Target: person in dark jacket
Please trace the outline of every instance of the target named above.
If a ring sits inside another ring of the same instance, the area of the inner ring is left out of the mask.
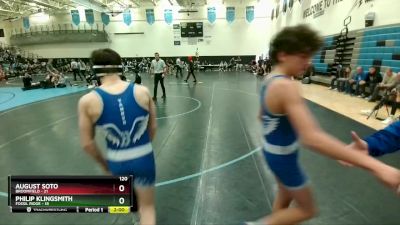
[[[365,98],[368,94],[365,91],[365,87],[368,85],[370,89],[370,92],[372,92],[379,83],[382,82],[382,77],[380,73],[378,73],[375,67],[370,67],[369,70],[369,72],[367,73],[365,81],[360,82],[360,91],[361,97]]]
[[[194,74],[194,65],[193,60],[191,56],[189,56],[188,59],[189,59],[188,70],[188,74],[186,80],[185,78],[185,82],[187,82],[191,74],[194,78],[194,82],[197,82],[197,80]]]

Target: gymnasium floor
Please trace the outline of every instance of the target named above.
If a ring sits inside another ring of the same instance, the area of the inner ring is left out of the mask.
[[[253,220],[270,213],[275,187],[274,179],[265,167],[259,151],[259,125],[256,119],[259,104],[257,95],[261,80],[251,74],[243,72],[224,73],[208,72],[198,75],[199,84],[185,84],[180,80],[170,76],[166,81],[167,101],[157,101],[158,131],[154,144],[157,168],[157,178],[156,199],[158,224],[213,224],[217,225],[230,224],[239,224],[243,221]],[[90,214],[11,214],[8,209],[5,194],[7,187],[7,175],[100,175],[101,171],[95,162],[86,155],[79,146],[79,133],[77,125],[76,108],[77,102],[82,93],[76,93],[65,96],[23,106],[0,113],[1,132],[0,141],[0,224],[129,224],[131,217],[127,215]],[[301,161],[311,181],[320,211],[319,216],[305,224],[315,225],[334,224],[398,224],[400,220],[400,201],[394,194],[382,186],[364,171],[342,167],[333,161],[305,149],[301,152]],[[356,131],[362,136],[372,133],[373,129],[314,103],[307,101],[310,109],[326,131],[346,142],[350,142],[350,130]],[[399,167],[400,163],[400,154],[393,154],[382,158],[386,163]],[[152,89],[152,81],[147,75],[143,75],[144,84]]]

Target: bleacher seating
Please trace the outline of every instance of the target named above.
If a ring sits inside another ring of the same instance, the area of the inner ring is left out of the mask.
[[[400,72],[400,25],[390,25],[392,26],[380,27],[373,27],[353,32],[355,37],[355,41],[351,56],[351,66],[354,71],[356,66],[361,66],[365,71],[372,66],[377,67],[379,72],[385,72],[388,67],[392,68],[394,72]],[[332,41],[334,40],[335,34],[334,36],[326,37],[324,47],[314,56],[312,61],[315,67],[315,70],[318,77],[312,78],[313,81],[329,84],[329,79],[324,79],[324,77],[328,78],[330,74],[329,65],[330,61],[324,58],[328,51],[326,49],[332,46]]]
[[[399,25],[395,26],[392,26],[380,28],[371,28],[367,29],[363,32],[363,36],[360,43],[358,51],[359,51],[357,64],[361,66],[365,69],[371,66],[377,67],[383,72],[389,67],[393,69],[396,72],[400,72],[400,61],[398,58],[400,55],[400,26]]]
[[[332,47],[333,40],[333,36],[329,37],[326,37],[324,40],[324,45],[322,49],[315,54],[312,60],[316,73],[321,74],[328,74],[329,70],[329,63],[331,63],[334,57],[334,52],[329,53],[328,54],[326,49],[331,49]]]

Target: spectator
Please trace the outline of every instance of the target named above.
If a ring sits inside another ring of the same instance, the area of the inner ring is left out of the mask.
[[[375,88],[382,80],[382,76],[377,71],[375,67],[371,67],[370,66],[369,71],[366,75],[366,78],[359,83],[360,92],[358,97],[360,97],[365,98],[367,95],[365,91],[365,87],[368,85],[370,89],[371,93]]]
[[[77,74],[80,78],[82,82],[83,80],[83,79],[79,71],[79,65],[78,63],[74,58],[71,63],[71,68],[73,73],[74,79],[74,81],[78,80],[76,78]]]
[[[345,90],[345,85],[351,77],[351,74],[352,70],[350,66],[349,66],[345,68],[343,72],[342,70],[341,76],[337,81],[337,88],[339,92],[344,92]]]
[[[5,73],[1,64],[0,65],[0,83],[2,81],[6,81],[7,79],[7,77]]]
[[[235,61],[236,63],[236,71],[241,71],[243,67],[242,61],[239,55]]]
[[[346,92],[348,94],[353,95],[353,86],[356,85],[355,92],[356,95],[359,95],[359,84],[361,81],[365,81],[366,77],[366,75],[363,71],[362,67],[358,66],[360,67],[357,67],[356,71],[353,75],[348,81],[347,83]]]
[[[373,102],[376,101],[379,96],[379,92],[383,90],[384,91],[393,88],[396,81],[396,75],[394,75],[392,70],[391,68],[387,69],[387,70],[383,79],[382,82],[377,85],[376,86],[373,90],[371,89],[372,94],[368,99],[369,102]]]
[[[55,82],[54,80],[55,86],[55,87],[59,88],[63,88],[67,86],[66,84],[69,83],[70,86],[72,86],[69,80],[65,77],[63,73],[59,73],[61,74],[55,76]]]
[[[31,76],[28,72],[25,72],[24,76],[22,78],[23,83],[24,87],[21,89],[25,91],[26,90],[36,89],[41,87],[40,83],[39,82],[33,83],[32,82],[33,80]]]
[[[341,78],[342,66],[341,64],[338,64],[336,68],[336,74],[331,76],[331,84],[329,88],[329,89],[333,90],[334,89],[338,89],[336,88],[335,88],[335,84],[338,78]]]
[[[400,108],[400,71],[397,75],[398,76],[394,75],[391,76],[395,77],[394,84],[394,88],[391,90],[390,95],[391,98],[390,99],[392,107],[390,114],[382,123],[387,124],[389,124],[395,121],[395,115],[398,108]]]
[[[176,70],[176,78],[178,78],[178,72],[180,75],[180,77],[183,77],[182,68],[182,63],[180,58],[178,57],[176,60],[176,66],[175,64]]]
[[[220,71],[224,72],[225,71],[224,66],[224,64],[222,60],[219,65],[219,71]]]

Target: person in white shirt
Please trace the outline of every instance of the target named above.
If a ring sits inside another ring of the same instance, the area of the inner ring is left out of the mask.
[[[155,54],[155,59],[152,60],[151,65],[151,70],[153,74],[154,72],[154,91],[153,100],[156,100],[157,98],[157,94],[158,82],[160,82],[163,93],[163,94],[162,98],[166,98],[165,88],[164,83],[164,79],[166,72],[166,70],[167,68],[165,63],[164,60],[163,60],[159,58],[159,54],[157,51]]]
[[[80,73],[79,72],[79,66],[78,62],[74,61],[76,60],[74,58],[71,63],[71,67],[74,77],[74,81],[78,80],[76,78],[77,74],[83,82],[83,79]]]
[[[180,73],[180,77],[183,77],[182,68],[182,64],[180,59],[179,56],[176,60],[176,67],[175,65],[176,69],[176,78],[178,78],[178,72]]]

